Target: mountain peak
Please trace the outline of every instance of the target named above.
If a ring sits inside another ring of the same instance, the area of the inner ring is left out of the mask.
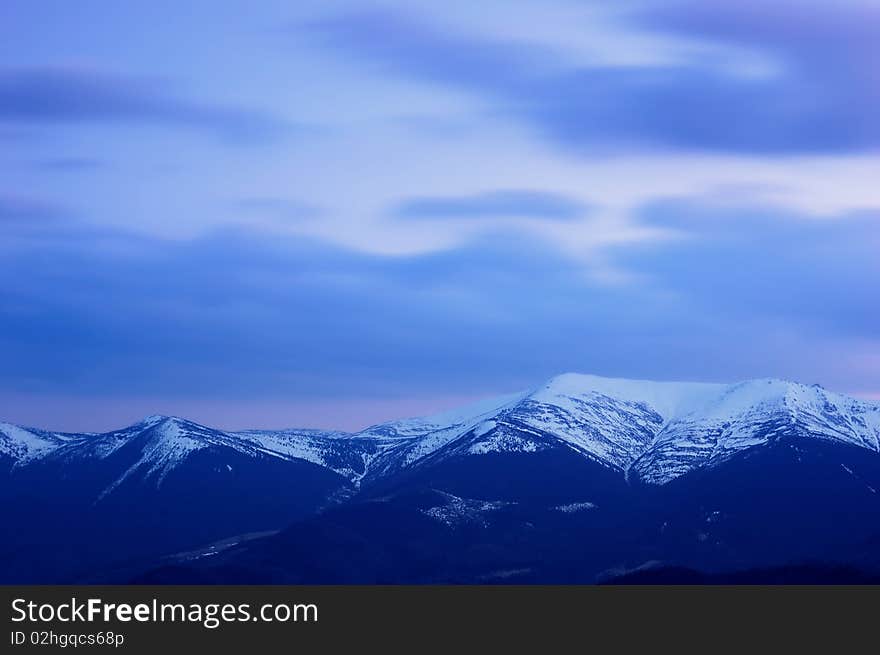
[[[129,427],[101,434],[64,435],[0,424],[0,452],[19,462],[45,457],[64,445],[63,455],[75,452],[102,460],[132,443],[139,451],[138,464],[144,472],[162,475],[197,451],[221,447],[252,455],[303,459],[328,467],[353,479],[377,476],[462,452],[481,453],[550,447],[560,444],[625,472],[639,460],[637,468],[644,479],[660,482],[783,436],[814,436],[880,451],[880,405],[834,393],[820,387],[773,378],[761,378],[730,384],[658,381],[607,377],[566,371],[529,390],[483,400],[432,416],[392,421],[347,435],[302,431],[256,431],[232,433],[210,428],[183,418],[154,413]]]
[[[134,425],[141,426],[153,426],[166,421],[182,421],[177,417],[168,415],[154,414],[143,418],[143,419]]]
[[[662,382],[647,380],[604,377],[590,374],[572,373],[564,373],[553,377],[532,392],[529,397],[534,401],[557,405],[566,405],[568,399],[581,399],[596,395],[606,396],[627,402],[647,405],[658,412],[663,419],[668,420],[674,416],[692,411],[700,407],[724,390],[727,385],[714,383],[674,382]]]
[[[7,456],[19,463],[38,458],[52,451],[63,443],[63,439],[53,434],[40,430],[25,428],[10,423],[0,422],[0,456]]]

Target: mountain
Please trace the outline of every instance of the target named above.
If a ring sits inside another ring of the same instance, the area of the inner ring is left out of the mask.
[[[759,380],[730,386],[694,412],[689,412],[672,417],[657,434],[652,445],[632,467],[643,480],[661,484],[697,468],[716,465],[745,450],[787,437],[811,438],[852,445],[876,452],[880,449],[880,406],[829,392],[816,385],[808,386],[775,380]]]
[[[34,429],[28,429],[7,423],[0,422],[0,470],[8,470],[15,466],[22,466],[33,460],[41,458],[71,440],[77,440],[80,435],[66,435]]]
[[[351,493],[350,480],[330,469],[179,418],[154,416],[129,427],[104,434],[55,434],[2,426],[7,471],[0,479],[0,520],[10,528],[0,541],[0,579],[7,581],[71,581],[114,562],[187,548],[235,534],[278,528],[321,509],[333,495]]]
[[[880,406],[808,385],[769,379],[727,384],[650,382],[565,373],[531,389],[429,417],[387,422],[356,433],[304,430],[224,432],[175,417],[153,416],[127,428],[103,434],[56,433],[0,423],[0,522],[17,527],[0,545],[0,578],[4,581],[61,581],[131,576],[156,581],[409,582],[593,582],[660,565],[722,573],[796,565],[809,561],[880,570]]]

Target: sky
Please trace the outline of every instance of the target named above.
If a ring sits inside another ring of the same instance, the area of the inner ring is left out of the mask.
[[[216,427],[314,427],[356,429],[379,421],[443,410],[472,399],[524,389],[565,371],[661,380],[730,381],[761,377],[792,379],[863,397],[880,398],[880,5],[876,0],[800,1],[710,0],[356,2],[335,0],[147,2],[4,0],[0,25],[0,420],[53,429],[104,431],[155,413],[181,415]]]

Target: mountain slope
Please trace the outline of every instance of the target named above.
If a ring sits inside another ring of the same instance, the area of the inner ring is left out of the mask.
[[[708,574],[802,566],[817,568],[849,567],[859,580],[877,579],[880,569],[880,454],[836,441],[785,437],[738,453],[715,465],[696,469],[663,485],[636,485],[615,498],[606,489],[613,479],[596,482],[599,471],[612,472],[608,467],[581,468],[580,486],[565,490],[596,501],[559,502],[558,479],[566,473],[558,460],[546,467],[538,460],[525,470],[526,459],[505,460],[516,454],[494,454],[478,460],[487,466],[478,480],[497,478],[491,488],[475,486],[471,497],[464,495],[460,462],[453,462],[458,476],[440,474],[430,468],[419,471],[417,477],[378,497],[361,497],[289,526],[284,532],[233,548],[212,560],[177,560],[174,571],[161,566],[141,580],[146,582],[219,581],[234,579],[274,583],[594,583],[652,569],[687,569]],[[498,480],[517,483],[532,494],[516,496]],[[497,465],[505,478],[491,471]]]
[[[359,486],[447,457],[507,452],[533,452],[554,445],[563,446],[590,460],[659,485],[695,468],[713,465],[734,453],[788,435],[834,440],[875,451],[880,450],[880,404],[845,397],[817,387],[776,380],[756,380],[732,385],[625,380],[564,373],[529,391],[496,398],[430,417],[392,421],[354,433],[307,430],[223,432],[180,419],[156,416],[124,429],[100,435],[58,434],[0,423],[0,454],[11,467],[46,459],[104,459],[135,436],[148,432],[153,435],[142,456],[125,475],[140,474],[161,481],[164,475],[193,453],[207,447],[227,447],[251,457],[258,453],[289,460],[304,460],[333,471]]]
[[[655,560],[705,570],[735,570],[788,564],[786,554],[880,567],[871,544],[880,543],[878,504],[880,485],[880,404],[851,398],[816,387],[775,380],[755,380],[731,385],[623,380],[565,373],[527,391],[491,399],[433,416],[388,422],[354,433],[292,429],[227,432],[173,417],[153,416],[125,428],[101,434],[67,434],[0,424],[0,524],[15,527],[0,538],[0,580],[57,582],[90,579],[117,566],[132,572],[163,554],[190,551],[210,554],[198,567],[227,563],[273,579],[319,581],[328,572],[346,552],[343,543],[360,543],[362,563],[377,581],[593,581],[610,570],[613,576]],[[253,566],[266,542],[270,553],[282,553],[295,541],[312,544],[311,569],[271,560],[272,574]],[[223,556],[200,547],[221,539],[228,544],[244,540],[240,535],[275,531],[288,525],[284,540],[258,539],[229,549]]]
[[[820,439],[851,445],[877,452],[880,448],[880,406],[829,392],[821,388],[776,380],[757,380],[730,386],[699,410],[673,418],[658,433],[650,449],[634,463],[633,470],[642,480],[656,484],[662,484],[696,468],[715,465],[744,450],[763,445],[784,437]]]
[[[391,476],[404,469],[436,464],[442,457],[540,451],[552,445],[564,446],[591,460],[653,484],[661,484],[694,469],[719,463],[736,453],[786,435],[833,440],[874,451],[880,450],[880,404],[857,400],[813,386],[775,380],[757,380],[731,385],[695,383],[673,383],[611,379],[566,373],[556,377],[536,389],[483,404],[479,413],[472,411],[445,427],[435,420],[415,423],[423,432],[412,427],[372,463],[365,480]]]
[[[0,422],[0,469],[23,465],[31,461],[42,458],[71,440],[76,440],[77,436],[60,434],[31,428],[25,428],[11,424]]]
[[[72,581],[120,561],[191,547],[232,535],[280,528],[294,520],[313,514],[339,494],[351,494],[351,482],[333,471],[304,460],[281,455],[192,422],[166,417],[151,417],[128,428],[106,434],[69,436],[65,441],[41,452],[42,457],[19,458],[0,480],[0,523],[11,528],[0,541],[0,579],[5,581],[46,582]]]

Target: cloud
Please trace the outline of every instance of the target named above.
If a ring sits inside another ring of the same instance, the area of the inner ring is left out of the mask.
[[[516,390],[565,369],[646,378],[731,380],[768,375],[820,382],[834,389],[878,389],[877,218],[854,210],[880,207],[875,183],[878,156],[853,154],[878,147],[875,14],[855,5],[707,2],[627,2],[626,9],[558,10],[541,3],[515,10],[452,8],[438,22],[394,12],[347,14],[307,25],[291,51],[273,53],[258,32],[244,36],[236,12],[213,21],[197,12],[133,52],[118,46],[137,15],[122,11],[120,23],[85,22],[94,53],[129,53],[113,66],[197,78],[200,89],[261,96],[269,113],[211,102],[169,86],[166,77],[141,78],[89,68],[0,67],[0,131],[7,177],[0,199],[0,396],[46,398],[75,393],[98,409],[113,399],[171,397],[182,414],[189,403],[292,402],[324,407],[330,426],[338,399],[363,407],[380,398],[435,398]],[[247,143],[280,138],[292,127],[273,113],[295,111],[327,123],[327,137],[294,149],[250,150],[219,158],[209,139]],[[21,50],[20,61],[58,61],[77,52],[83,30],[69,29],[65,38]],[[586,29],[603,43],[580,45],[576,17],[606,11],[610,18]],[[413,120],[456,125],[454,132],[413,130]],[[739,65],[757,60],[773,64],[756,72]],[[306,49],[308,39],[342,57]],[[108,125],[124,125],[124,133],[96,133]],[[592,56],[612,42],[616,56]],[[520,139],[523,128],[543,140]],[[188,133],[209,137],[180,143]],[[266,25],[278,17],[253,15]]]
[[[322,209],[310,203],[294,199],[271,196],[257,196],[239,199],[235,204],[236,208],[245,212],[249,215],[262,216],[288,221],[299,221],[303,219],[309,219],[316,218],[322,215]]]
[[[791,154],[866,151],[880,149],[880,100],[876,75],[869,63],[878,56],[877,45],[865,24],[876,24],[876,11],[850,4],[832,7],[809,4],[798,9],[775,10],[749,3],[713,3],[653,4],[633,13],[623,29],[656,31],[661,34],[738,45],[777,57],[783,65],[772,76],[737,75],[709,58],[650,66],[601,66],[568,61],[557,51],[514,41],[494,40],[441,29],[401,14],[382,12],[343,15],[308,26],[325,45],[413,80],[450,86],[490,102],[498,116],[509,116],[528,124],[557,145],[580,152],[590,152],[600,145],[759,154]]]
[[[855,345],[832,350],[823,343],[878,342],[879,319],[873,298],[878,271],[870,256],[877,244],[867,217],[815,229],[802,238],[797,228],[766,226],[757,218],[737,222],[742,210],[727,215],[682,206],[646,209],[645,220],[671,225],[692,236],[672,246],[618,253],[619,263],[640,274],[641,283],[612,286],[591,283],[579,266],[539,240],[499,231],[454,250],[423,255],[388,257],[355,253],[317,240],[236,230],[215,233],[189,241],[165,241],[117,233],[19,244],[0,257],[0,347],[6,355],[0,373],[0,388],[23,393],[77,393],[99,398],[162,395],[185,399],[369,398],[488,393],[525,387],[562,370],[581,370],[610,375],[671,379],[734,379],[772,375],[820,381],[834,388],[877,388],[876,373],[839,368],[861,352]]]
[[[0,223],[28,223],[52,221],[66,214],[65,210],[53,203],[46,201],[18,195],[6,195],[0,194]]]
[[[444,196],[411,198],[401,203],[395,210],[395,215],[402,218],[419,218],[432,219],[455,218],[527,218],[561,220],[577,219],[588,213],[588,207],[578,201],[563,194],[539,191],[521,190],[499,190],[466,196]]]
[[[264,113],[227,106],[198,103],[171,95],[154,81],[84,68],[43,67],[39,68],[8,68],[0,71],[0,121],[11,123],[47,124],[60,123],[122,123],[156,125],[183,128],[210,133],[226,141],[237,143],[263,142],[276,139],[290,128],[284,121]]]
[[[619,253],[616,261],[666,289],[692,301],[704,311],[729,322],[757,316],[785,323],[801,332],[844,338],[880,339],[880,305],[872,301],[880,275],[880,213],[873,211],[819,219],[806,217],[767,206],[738,206],[729,202],[719,205],[700,199],[675,199],[651,204],[642,210],[642,220],[650,225],[676,230],[685,237],[656,248],[643,244]]]
[[[88,171],[100,168],[105,164],[101,160],[94,158],[72,156],[74,157],[56,157],[43,159],[37,162],[38,167],[44,170],[65,173],[71,172],[71,173]]]
[[[180,397],[255,397],[264,396],[337,397],[405,395],[417,387],[422,394],[515,388],[572,366],[594,369],[581,345],[585,337],[607,338],[609,326],[629,313],[634,323],[645,322],[651,301],[627,303],[620,309],[614,293],[589,287],[575,267],[541,244],[495,235],[460,250],[414,257],[384,257],[356,254],[315,240],[264,236],[238,231],[177,243],[118,235],[114,247],[88,240],[28,244],[0,258],[0,346],[8,355],[0,372],[0,388],[61,393],[72,388],[94,395],[176,394]]]
[[[863,64],[880,51],[876,36],[876,26],[880,16],[880,6],[871,2],[841,2],[832,7],[816,0],[778,0],[772,4],[751,0],[732,3],[725,0],[665,0],[646,4],[647,9],[637,14],[639,23],[648,27],[690,36],[708,37],[729,43],[749,44],[774,51],[797,53],[790,63],[825,62],[836,64],[843,61]],[[868,66],[858,66],[852,73],[858,76],[872,75]]]

